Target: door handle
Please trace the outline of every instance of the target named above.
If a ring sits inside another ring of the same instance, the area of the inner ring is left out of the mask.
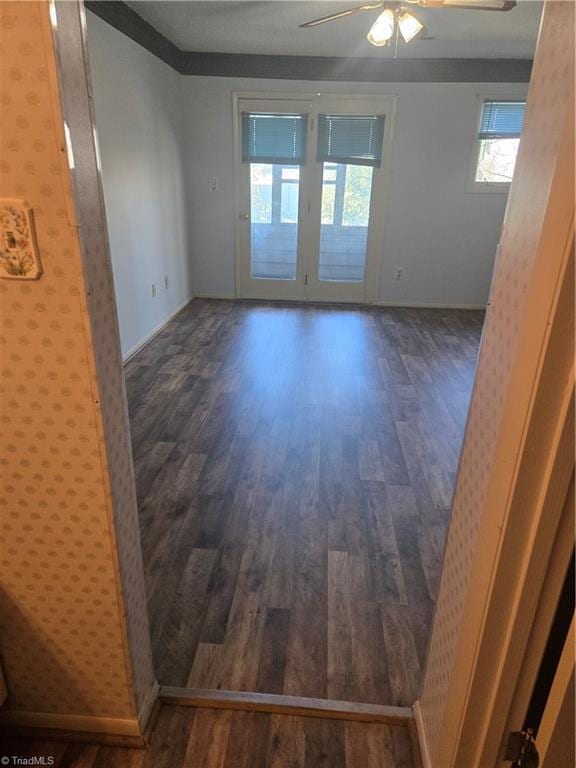
[[[240,213],[239,216],[240,220],[243,221],[248,221],[250,218],[250,214],[248,213]]]

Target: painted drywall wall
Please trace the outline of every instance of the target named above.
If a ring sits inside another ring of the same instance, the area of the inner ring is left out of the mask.
[[[234,297],[235,291],[232,92],[263,92],[278,95],[290,93],[395,94],[398,98],[392,150],[391,181],[387,203],[379,301],[397,304],[484,305],[487,300],[495,254],[508,195],[470,192],[467,188],[481,96],[524,97],[528,86],[524,84],[435,83],[373,84],[317,83],[277,80],[203,77],[185,76],[182,85],[185,119],[185,150],[188,177],[190,241],[192,245],[193,278],[196,295]],[[218,189],[211,191],[208,178],[218,178]],[[397,266],[404,268],[403,279],[396,280]]]
[[[106,203],[123,352],[124,356],[143,341],[191,296],[193,286],[195,295],[229,297],[236,295],[234,229],[232,92],[296,93],[356,93],[395,94],[398,98],[391,162],[391,181],[387,203],[379,301],[394,304],[483,306],[487,299],[496,249],[508,195],[468,191],[468,180],[479,106],[478,96],[524,97],[527,84],[431,83],[373,84],[318,83],[257,79],[180,76],[157,58],[89,12],[88,35]],[[209,178],[217,177],[217,189],[211,190]],[[397,267],[403,267],[402,280],[396,280]]]
[[[88,45],[95,106],[95,117],[101,155],[103,183],[118,310],[122,352],[125,357],[165,323],[192,295],[191,265],[189,260],[181,99],[181,76],[149,52],[91,13],[87,12]]]

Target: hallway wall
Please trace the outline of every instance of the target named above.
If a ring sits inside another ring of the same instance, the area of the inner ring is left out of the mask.
[[[0,721],[32,726],[139,736],[138,716],[155,690],[139,541],[134,482],[113,290],[103,232],[102,210],[83,69],[80,5],[71,2],[55,4],[58,28],[68,44],[59,50],[60,70],[66,80],[67,109],[62,108],[48,2],[2,2],[0,12],[2,61],[11,64],[0,69],[0,97],[2,108],[0,197],[24,199],[32,208],[43,273],[37,281],[0,279],[0,468],[0,653],[8,694]],[[64,118],[69,129],[71,151],[67,153]]]
[[[101,155],[103,183],[120,327],[122,353],[125,358],[146,340],[192,297],[192,278],[188,239],[183,132],[184,128],[181,101],[181,76],[166,64],[92,13],[86,11],[91,72],[94,91],[95,115]],[[157,295],[152,295],[153,284]]]
[[[558,493],[558,480],[552,468],[560,432],[558,425],[565,394],[573,390],[573,362],[570,354],[557,347],[555,358],[549,355],[551,333],[565,340],[568,350],[574,325],[567,312],[559,329],[556,312],[574,228],[574,5],[552,0],[545,4],[529,91],[523,137],[503,229],[501,246],[484,327],[468,422],[462,448],[441,581],[420,702],[422,731],[434,766],[495,765],[471,753],[485,744],[499,685],[512,697],[514,678],[503,683],[507,654],[513,655],[516,622],[528,620],[529,612],[520,613],[522,589],[539,592],[541,582],[528,565],[541,514],[554,531],[554,494],[546,492],[547,482],[554,483]],[[523,564],[520,570],[509,553],[513,552]],[[495,749],[501,749],[501,741],[496,737]]]

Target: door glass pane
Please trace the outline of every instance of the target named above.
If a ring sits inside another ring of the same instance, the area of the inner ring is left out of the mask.
[[[321,228],[319,266],[318,278],[322,281],[362,282],[364,279],[373,169],[373,167],[325,162],[323,169]]]
[[[251,277],[257,279],[280,279],[295,280],[297,268],[298,212],[300,177],[300,166],[273,164],[250,163],[251,234]]]
[[[251,218],[252,224],[270,224],[272,220],[272,165],[256,164],[251,164]]]
[[[282,185],[281,190],[280,218],[282,224],[297,224],[298,220],[299,173],[299,167],[282,167],[281,172]]]

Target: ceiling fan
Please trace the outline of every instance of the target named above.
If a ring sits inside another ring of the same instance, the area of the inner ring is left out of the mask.
[[[407,44],[424,29],[424,25],[399,2],[390,2],[384,1],[364,4],[301,24],[299,28],[311,28],[335,20],[353,15],[362,12],[383,9],[368,32],[367,38],[370,43],[376,46],[384,46],[389,45],[396,31],[396,43],[400,34]],[[495,11],[509,11],[517,5],[516,0],[404,0],[405,4],[428,8],[457,9]]]

